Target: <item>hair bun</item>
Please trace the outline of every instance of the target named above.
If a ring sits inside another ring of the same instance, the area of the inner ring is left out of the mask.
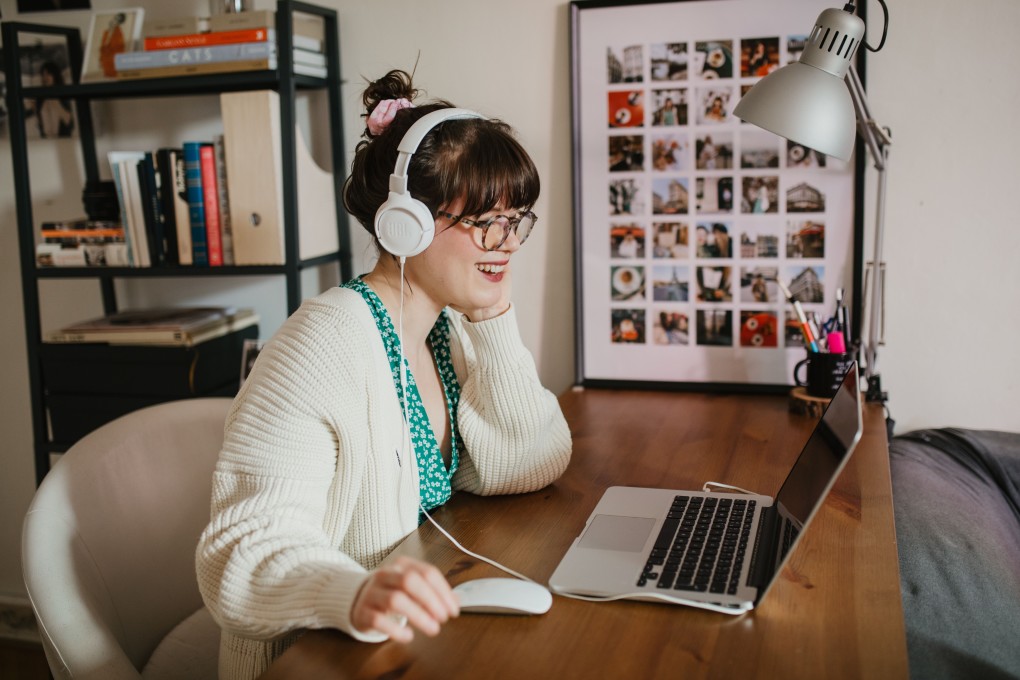
[[[376,81],[370,83],[363,94],[362,98],[367,114],[371,114],[381,101],[405,99],[413,102],[418,92],[413,86],[411,76],[402,70],[392,70]]]

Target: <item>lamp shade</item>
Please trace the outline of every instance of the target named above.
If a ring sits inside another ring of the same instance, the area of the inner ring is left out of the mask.
[[[797,143],[843,160],[848,160],[852,152],[856,133],[856,115],[852,99],[844,80],[852,58],[864,34],[864,22],[846,10],[826,9],[819,17],[799,61],[788,65],[768,75],[748,91],[735,108],[733,115]]]

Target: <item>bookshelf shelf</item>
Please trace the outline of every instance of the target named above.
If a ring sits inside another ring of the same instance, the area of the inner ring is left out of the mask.
[[[118,312],[115,279],[265,276],[281,278],[286,288],[287,314],[294,312],[302,301],[301,272],[312,267],[337,266],[341,281],[351,277],[350,240],[341,196],[342,178],[335,174],[332,181],[336,211],[338,247],[335,251],[304,259],[299,256],[298,138],[295,129],[295,91],[308,89],[325,91],[328,102],[328,120],[332,166],[340,174],[344,166],[337,11],[295,0],[277,0],[275,11],[278,69],[270,70],[67,84],[49,87],[23,87],[19,48],[20,34],[42,34],[66,39],[73,74],[77,78],[82,66],[82,40],[77,28],[4,21],[2,28],[4,62],[7,66],[6,85],[26,333],[36,476],[39,483],[49,470],[50,454],[66,450],[73,442],[52,440],[48,423],[47,390],[43,368],[39,281],[59,279],[95,280],[99,283],[106,315]],[[224,93],[269,90],[279,93],[280,202],[283,230],[283,263],[278,265],[254,265],[214,267],[169,265],[148,267],[37,267],[35,250],[39,226],[33,216],[33,199],[30,184],[26,99],[69,99],[75,104],[82,157],[83,184],[101,180],[101,159],[97,156],[91,105],[92,101],[187,96],[217,96]],[[326,76],[322,78],[294,74],[291,53],[295,11],[321,18],[324,31],[323,50],[326,61]]]

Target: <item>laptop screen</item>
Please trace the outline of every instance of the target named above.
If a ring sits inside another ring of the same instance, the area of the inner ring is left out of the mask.
[[[836,394],[834,395],[775,498],[775,504],[779,517],[773,576],[779,569],[800,535],[801,530],[822,503],[862,432],[860,394],[856,362],[849,370]]]

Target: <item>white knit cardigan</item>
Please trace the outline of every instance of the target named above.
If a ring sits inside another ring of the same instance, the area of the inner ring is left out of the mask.
[[[253,679],[296,638],[301,629],[337,628],[362,641],[382,641],[382,634],[355,632],[349,619],[353,599],[369,573],[406,536],[417,528],[419,492],[416,461],[402,440],[406,432],[386,352],[372,314],[359,293],[348,289],[334,288],[304,303],[264,348],[227,416],[223,448],[214,473],[211,522],[201,536],[196,555],[197,576],[204,601],[221,628],[220,679]],[[513,308],[499,317],[474,324],[449,310],[453,364],[462,388],[457,421],[465,449],[453,481],[454,489],[484,495],[529,492],[550,484],[566,469],[572,448],[569,431],[555,396],[541,386],[531,355],[521,342]]]

